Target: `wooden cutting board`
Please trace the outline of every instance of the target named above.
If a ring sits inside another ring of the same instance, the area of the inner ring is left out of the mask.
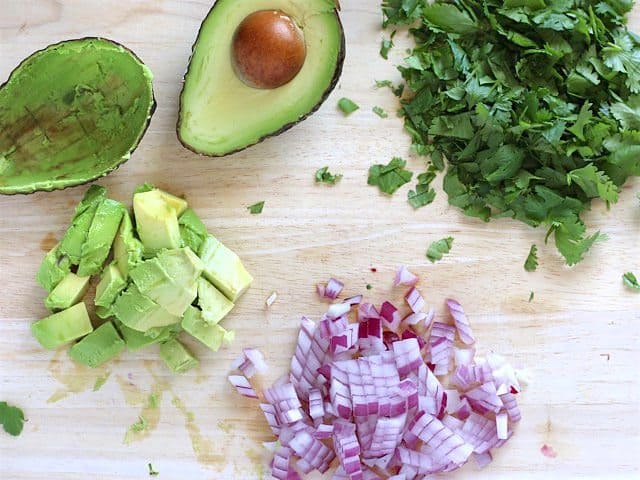
[[[443,301],[448,295],[460,299],[469,313],[482,352],[496,350],[530,372],[532,381],[520,398],[524,417],[513,440],[495,455],[495,463],[478,474],[472,465],[449,478],[640,478],[640,386],[637,373],[640,360],[640,296],[623,287],[620,276],[629,269],[640,273],[640,208],[634,196],[640,189],[638,180],[627,183],[619,203],[609,211],[598,202],[587,216],[589,226],[609,234],[610,241],[597,245],[581,265],[568,270],[552,246],[543,247],[544,232],[507,220],[483,224],[448,206],[441,191],[433,205],[415,212],[407,203],[405,190],[388,199],[366,184],[367,167],[399,155],[408,158],[411,169],[419,171],[422,161],[409,155],[409,141],[398,118],[380,119],[370,111],[376,104],[393,113],[397,102],[388,91],[373,89],[374,79],[398,78],[394,67],[404,52],[397,47],[387,63],[378,54],[381,36],[378,0],[342,0],[349,55],[339,87],[318,113],[288,133],[234,156],[220,159],[201,158],[183,149],[176,139],[177,98],[195,35],[212,2],[201,0],[1,0],[0,5],[0,79],[5,79],[20,60],[42,47],[64,39],[95,35],[114,39],[132,48],[154,70],[158,109],[146,137],[129,162],[102,182],[113,197],[127,202],[134,186],[147,180],[187,198],[215,234],[241,255],[257,281],[225,323],[238,332],[234,347],[214,354],[196,346],[202,367],[183,376],[170,375],[153,349],[124,356],[97,372],[73,366],[64,352],[44,352],[31,337],[28,324],[46,314],[42,292],[33,279],[42,255],[62,235],[73,208],[87,187],[0,199],[0,399],[22,406],[29,421],[19,439],[0,433],[0,478],[6,480],[145,479],[150,461],[164,480],[260,479],[267,459],[260,444],[272,439],[255,402],[237,396],[226,382],[229,366],[243,346],[259,346],[272,367],[265,384],[286,372],[302,313],[316,319],[325,307],[314,294],[314,285],[334,275],[347,282],[347,293],[363,292],[369,282],[373,301],[401,297],[392,287],[392,273],[401,262],[422,275],[422,292],[444,318]],[[456,237],[452,254],[434,266],[424,257],[428,244],[447,235]],[[345,177],[335,188],[314,185],[313,172],[326,164]],[[531,243],[541,246],[541,267],[531,275],[522,268]],[[344,95],[361,104],[361,110],[346,119],[336,109],[336,101]],[[127,430],[142,414],[148,423],[147,433],[124,442]],[[265,199],[264,214],[251,217],[245,207]],[[539,452],[545,442],[555,448],[557,458],[547,458]],[[265,299],[275,290],[280,295],[271,309],[265,308]],[[151,392],[158,396],[159,409],[147,408]],[[97,378],[108,376],[102,389],[92,391]],[[638,8],[633,23],[640,29]]]

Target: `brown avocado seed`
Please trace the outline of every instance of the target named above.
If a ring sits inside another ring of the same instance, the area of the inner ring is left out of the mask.
[[[281,11],[271,10],[263,10],[251,14],[243,20],[235,32],[232,48],[232,58],[236,73],[243,82],[252,87],[263,89],[274,89],[282,86],[294,79],[304,65],[306,54],[305,40],[302,31],[290,17]]]

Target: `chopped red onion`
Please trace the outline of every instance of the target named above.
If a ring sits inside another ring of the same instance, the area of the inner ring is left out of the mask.
[[[502,446],[513,434],[514,426],[521,418],[516,396],[521,390],[518,373],[502,356],[491,353],[483,360],[475,358],[474,340],[467,318],[458,301],[448,300],[447,305],[456,326],[434,321],[435,311],[423,312],[424,302],[408,269],[398,271],[399,283],[412,286],[405,297],[412,313],[400,312],[391,302],[384,302],[379,310],[358,296],[331,305],[317,324],[303,317],[289,374],[264,391],[266,402],[259,405],[279,444],[269,446],[275,452],[272,464],[273,479],[300,480],[298,470],[304,474],[317,470],[324,474],[337,454],[340,464],[332,478],[343,480],[421,480],[424,476],[452,471],[460,467],[473,456],[480,469],[492,462],[491,450]],[[242,395],[258,398],[247,378],[267,368],[262,355],[256,349],[246,349],[233,366],[244,374],[228,378]],[[345,286],[333,279],[318,288],[322,296],[335,300]],[[350,323],[349,314],[353,305],[358,305],[358,323]],[[555,455],[551,447],[544,445],[542,453]]]
[[[414,313],[422,312],[426,304],[426,303],[420,292],[414,286],[405,296],[405,300],[408,305]]]
[[[541,448],[540,450],[543,455],[550,458],[557,458],[557,454],[551,445],[544,444]]]
[[[259,398],[257,394],[250,384],[246,377],[239,375],[232,375],[228,377],[229,382],[237,389],[238,393],[246,397],[255,399]]]
[[[419,282],[419,277],[409,271],[406,265],[401,265],[396,272],[394,284],[396,286],[404,285],[405,286],[413,287]]]

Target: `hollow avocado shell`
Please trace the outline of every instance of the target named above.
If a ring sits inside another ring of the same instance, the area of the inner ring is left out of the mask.
[[[230,151],[220,154],[216,154],[203,151],[190,145],[182,138],[181,131],[183,118],[181,114],[184,108],[184,98],[187,79],[193,67],[193,59],[196,48],[202,36],[202,31],[208,20],[221,0],[217,0],[207,14],[199,29],[196,40],[192,46],[192,50],[187,69],[183,78],[183,86],[179,100],[179,112],[177,126],[177,136],[180,143],[187,149],[197,154],[210,157],[222,157],[234,154],[256,145],[268,139],[268,138],[277,136],[289,130],[316,112],[324,103],[336,87],[343,71],[344,63],[346,56],[346,43],[343,25],[339,16],[340,6],[339,0],[335,0],[333,13],[335,17],[340,33],[340,46],[336,62],[336,68],[332,79],[316,104],[306,113],[295,120],[284,125],[275,131],[262,136],[259,140]]]
[[[156,108],[151,71],[132,51],[114,41],[98,37],[86,37],[52,44],[26,58],[14,69],[9,78],[0,88],[0,194],[29,194],[38,191],[50,191],[85,184],[110,173],[128,160],[145,134]]]

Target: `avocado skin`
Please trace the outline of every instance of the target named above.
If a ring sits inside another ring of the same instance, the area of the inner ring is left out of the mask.
[[[327,99],[336,87],[342,74],[346,55],[346,41],[344,33],[344,28],[338,13],[340,7],[336,1],[336,7],[334,13],[340,29],[341,39],[340,50],[338,54],[336,69],[332,81],[321,97],[318,103],[306,114],[301,117],[296,121],[285,125],[276,131],[266,135],[254,143],[223,154],[213,154],[199,150],[187,144],[180,135],[182,116],[178,114],[178,122],[176,131],[178,139],[184,148],[202,156],[217,158],[232,155],[263,142],[269,138],[280,135],[306,119],[317,111]],[[179,113],[183,108],[184,84],[190,72],[192,63],[193,53],[197,45],[204,25],[216,6],[217,1],[209,11],[198,32],[196,40],[192,46],[192,53],[189,59],[187,70],[183,78],[183,90],[180,95],[179,106]]]
[[[149,85],[151,97],[150,104],[147,110],[147,116],[145,124],[141,128],[137,140],[131,145],[126,155],[123,155],[119,162],[104,169],[99,172],[90,175],[85,179],[74,181],[69,181],[59,185],[49,187],[26,185],[18,190],[8,190],[0,186],[0,195],[5,195],[9,196],[18,195],[29,195],[39,191],[48,192],[70,188],[89,183],[106,176],[113,172],[129,160],[130,156],[135,152],[150,126],[151,120],[157,109],[157,103],[152,83],[154,79],[149,79]],[[12,70],[8,78],[4,83],[0,84],[0,90],[4,89],[11,81],[14,75],[22,69],[33,57],[50,49],[56,48],[71,42],[82,42],[101,41],[108,42],[121,48],[133,57],[138,63],[146,68],[146,65],[135,52],[118,42],[104,37],[97,37],[88,36],[65,40],[52,44],[34,52],[22,60],[19,65]]]

